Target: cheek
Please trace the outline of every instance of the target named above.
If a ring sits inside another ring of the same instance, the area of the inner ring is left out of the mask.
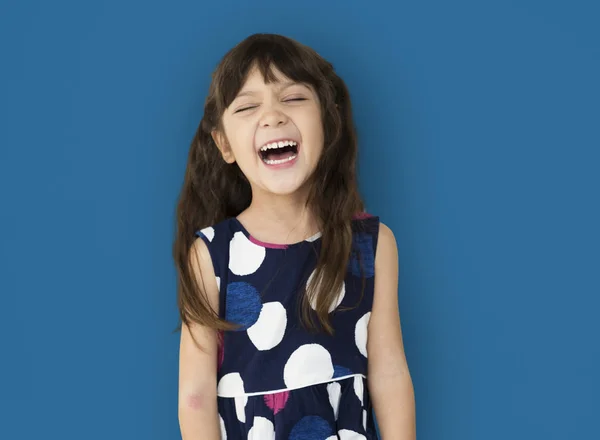
[[[323,148],[324,136],[322,121],[319,119],[311,118],[310,121],[307,121],[307,139],[309,142],[311,150],[316,152],[320,152]]]
[[[238,126],[233,130],[231,131],[230,144],[234,154],[238,158],[243,159],[251,157],[254,155],[254,132],[247,127]]]

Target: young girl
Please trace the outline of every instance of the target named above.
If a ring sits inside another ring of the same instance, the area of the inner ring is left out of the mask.
[[[201,122],[192,144],[177,213],[178,224],[174,253],[179,275],[178,303],[182,322],[179,380],[179,419],[183,440],[249,439],[286,440],[377,439],[373,410],[383,439],[413,440],[416,436],[413,386],[404,354],[397,300],[398,260],[394,235],[377,217],[364,213],[355,175],[357,145],[348,90],[331,65],[311,49],[283,36],[258,34],[249,37],[227,53],[214,73]]]

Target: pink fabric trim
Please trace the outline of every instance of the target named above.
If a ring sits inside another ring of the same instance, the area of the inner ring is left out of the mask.
[[[220,369],[224,360],[224,335],[223,331],[219,331],[218,334],[218,353],[217,360],[218,368]]]
[[[249,236],[249,240],[253,243],[264,247],[278,249],[287,249],[288,247],[287,245],[283,244],[276,244],[266,243],[258,240],[251,236]]]
[[[353,219],[359,220],[360,219],[364,219],[373,217],[374,216],[366,212],[361,212],[356,214],[353,217]]]

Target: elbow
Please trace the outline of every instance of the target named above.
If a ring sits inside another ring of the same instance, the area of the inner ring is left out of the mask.
[[[206,394],[198,393],[190,393],[192,394],[187,394],[183,396],[181,401],[179,405],[180,409],[186,410],[199,411],[207,407],[208,400],[208,396]]]
[[[411,376],[408,369],[399,369],[395,371],[384,373],[370,374],[368,380],[371,392],[376,395],[414,395],[414,389]]]
[[[178,411],[178,418],[182,439],[196,439],[200,438],[215,439],[219,438],[218,414],[216,392],[211,392],[203,393],[197,392],[181,393],[179,400]]]
[[[192,391],[182,391],[179,396],[179,412],[199,412],[211,410],[215,408],[217,399],[216,392],[213,390],[208,391],[198,390]]]

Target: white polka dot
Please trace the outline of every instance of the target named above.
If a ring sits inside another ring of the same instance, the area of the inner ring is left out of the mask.
[[[330,353],[322,346],[318,344],[306,344],[301,346],[292,353],[284,368],[284,381],[287,388],[297,388],[330,380],[333,376],[334,370]]]
[[[257,349],[262,351],[271,349],[278,345],[282,340],[287,326],[287,314],[285,309],[280,302],[270,302],[262,304],[262,308],[257,322],[248,328],[247,332],[250,339]]]
[[[340,304],[344,298],[345,294],[345,282],[343,282],[340,291],[337,296],[335,301],[330,305],[328,312],[330,313],[334,311]],[[316,268],[311,274],[307,280],[307,286],[311,285],[314,276],[316,271]],[[315,296],[311,299],[310,304],[313,310],[316,310],[316,301],[317,297]],[[317,291],[318,293],[318,286]]]
[[[364,405],[363,397],[364,395],[364,387],[363,380],[361,376],[355,376],[354,379],[354,390],[356,395],[359,399],[361,401],[361,405]]]
[[[338,431],[338,435],[340,440],[366,440],[366,437],[363,435],[351,430],[341,429],[343,430]]]
[[[245,394],[244,385],[243,381],[239,373],[229,373],[222,377],[218,384],[218,395],[222,397],[232,397],[239,396]]]
[[[234,398],[237,417],[240,422],[245,423],[246,419],[245,410],[246,405],[248,401],[248,397],[246,396],[239,396]]]
[[[230,251],[229,268],[235,275],[242,276],[252,274],[259,268],[264,260],[266,253],[266,249],[263,247],[253,243],[245,236],[243,232],[238,231],[234,235],[230,243]]]
[[[224,422],[221,416],[219,414],[220,424],[221,440],[227,440],[227,436],[226,429]]]
[[[367,411],[365,410],[363,410],[363,425],[365,432],[367,429]]]
[[[254,417],[253,426],[249,429],[247,440],[275,440],[275,432],[273,423],[269,420],[263,417]]]
[[[338,419],[340,399],[341,395],[341,385],[337,382],[333,382],[327,385],[327,389],[330,403],[333,409],[335,421]]]
[[[355,330],[355,341],[358,348],[360,352],[363,356],[367,357],[367,347],[368,325],[371,313],[372,312],[368,312],[359,319],[356,325]]]
[[[206,236],[206,237],[211,243],[214,238],[215,232],[214,228],[209,226],[205,228],[200,231],[202,234]]]

